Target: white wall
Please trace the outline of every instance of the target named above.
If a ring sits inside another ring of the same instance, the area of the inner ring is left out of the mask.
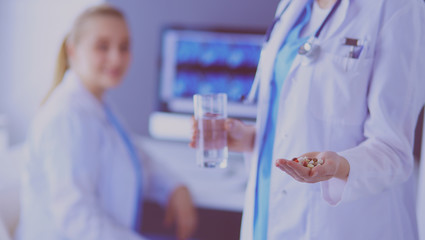
[[[10,143],[23,141],[30,123],[44,95],[50,86],[52,79],[56,56],[61,42],[66,32],[69,28],[75,16],[86,6],[101,1],[99,0],[75,0],[71,1],[49,0],[21,0],[17,1],[0,1],[0,114],[6,115],[9,121]]]

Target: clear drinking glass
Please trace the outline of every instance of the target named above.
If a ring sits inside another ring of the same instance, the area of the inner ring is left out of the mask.
[[[196,148],[197,156],[197,165],[201,167],[212,168],[223,168],[227,167],[228,154],[227,141],[227,133],[225,129],[225,121],[227,117],[227,95],[223,93],[219,93],[217,94],[210,94],[204,95],[198,94],[194,95],[194,114],[198,129],[197,150]]]

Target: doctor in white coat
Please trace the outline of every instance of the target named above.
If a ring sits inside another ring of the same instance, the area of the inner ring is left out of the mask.
[[[148,192],[167,208],[165,222],[169,225],[176,223],[177,239],[188,239],[196,228],[196,215],[188,189],[182,185],[164,168],[153,169],[146,164],[147,157],[140,154],[132,143],[129,136],[111,109],[104,96],[106,91],[120,84],[130,62],[130,50],[129,33],[124,17],[120,11],[106,4],[89,8],[78,17],[67,39],[64,43],[58,61],[57,77],[54,88],[42,106],[34,122],[29,138],[30,158],[26,164],[22,184],[22,207],[18,237],[22,240],[113,240],[121,239],[132,240],[146,239],[139,235],[143,195]]]
[[[250,177],[247,189],[241,231],[241,240],[287,240],[315,239],[324,240],[393,239],[413,240],[418,238],[415,210],[415,192],[412,175],[414,130],[419,112],[425,101],[425,3],[421,0],[295,0],[282,0],[279,4],[273,28],[268,33],[260,60],[256,78],[259,86],[257,122],[255,128],[232,118],[227,121],[229,150],[251,152]],[[324,164],[310,169],[290,160],[299,155],[324,159]],[[195,130],[192,145],[196,143],[197,133]]]

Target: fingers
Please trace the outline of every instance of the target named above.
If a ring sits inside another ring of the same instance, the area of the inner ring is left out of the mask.
[[[225,129],[228,133],[233,139],[239,139],[243,137],[244,135],[244,124],[240,121],[236,119],[227,119],[225,123]]]
[[[167,210],[164,223],[169,225],[165,226],[170,226],[174,223],[176,227],[176,235],[177,239],[187,239],[192,236],[196,229],[198,220],[197,219],[197,214],[196,209],[192,201],[189,190],[186,187],[182,186],[177,188],[173,193],[170,199],[169,206]]]
[[[325,174],[326,169],[325,169],[320,165],[315,167],[311,170],[310,175],[312,177],[314,177],[326,175]]]
[[[233,130],[235,124],[235,120],[233,119],[228,118],[227,120],[226,118],[225,125],[225,130],[229,132]]]
[[[193,148],[197,148],[197,146],[199,138],[199,131],[198,129],[194,129],[192,134],[191,143],[190,141],[189,146]]]
[[[191,143],[190,141],[189,145],[191,148],[195,148],[197,147],[197,143],[199,138],[198,121],[192,115],[192,134]]]
[[[336,153],[331,151],[327,151],[323,152],[312,152],[306,153],[300,156],[301,157],[315,158],[323,160],[323,164],[315,166],[311,168],[302,166],[302,165],[296,162],[284,159],[280,159],[276,160],[276,166],[278,167],[296,180],[301,182],[314,183],[328,180],[335,177],[345,180],[348,178],[349,172],[349,164],[347,160]]]
[[[313,183],[324,181],[330,179],[333,175],[329,174],[329,172],[327,168],[323,166],[317,166],[311,169],[303,166],[295,162],[283,159],[278,159],[276,162],[276,166],[296,180],[300,182]]]
[[[330,175],[331,169],[333,164],[329,161],[325,161],[325,159],[322,165],[318,165],[313,168],[311,172],[311,176],[323,176]]]
[[[172,207],[170,206],[168,206],[165,214],[164,222],[164,226],[168,228],[172,226],[173,223],[175,218],[174,213],[174,211]]]
[[[328,167],[321,165],[318,166],[314,167],[311,172],[311,178],[312,180],[317,182],[322,181],[324,181],[328,180],[333,177],[333,175],[329,173]]]
[[[252,151],[254,143],[255,137],[255,127],[253,126],[244,124],[242,121],[236,119],[228,118],[224,123],[224,129],[227,133],[227,145],[229,150],[239,152]],[[211,139],[216,146],[215,147],[226,143],[215,141],[213,136],[209,127],[212,124],[207,122],[202,122],[202,126],[203,132],[200,132],[200,126],[197,124],[201,124],[197,120],[192,117],[192,135],[191,140],[189,144],[190,147],[195,148],[198,146],[201,137],[203,142],[211,142]]]
[[[183,215],[184,214],[182,214],[177,222],[177,228],[176,232],[178,239],[187,239],[191,237],[195,231],[197,225],[196,214],[192,212],[189,212]]]
[[[297,173],[284,162],[278,162],[277,160],[276,165],[276,166],[280,168],[281,170],[285,172],[296,180],[300,182],[304,182],[304,179],[300,177]]]
[[[313,182],[310,176],[311,169],[309,168],[307,168],[295,162],[287,160],[286,165],[292,170],[302,179],[302,182],[312,183]]]
[[[167,209],[164,221],[164,226],[168,228],[170,228],[175,222],[176,230],[176,235],[178,239],[189,239],[195,231],[196,229],[197,223],[197,219],[195,211],[190,209],[185,208],[180,210],[175,208],[171,208]]]

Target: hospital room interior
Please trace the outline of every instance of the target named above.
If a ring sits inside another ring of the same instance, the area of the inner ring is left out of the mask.
[[[152,166],[170,173],[170,180],[185,186],[194,207],[195,223],[188,239],[197,240],[239,240],[249,173],[246,154],[228,151],[224,165],[210,167],[199,163],[199,150],[189,146],[193,137],[194,95],[225,93],[227,98],[227,117],[239,119],[246,124],[256,125],[257,101],[246,102],[255,77],[266,32],[273,20],[279,0],[257,1],[231,0],[182,0],[178,1],[162,0],[148,1],[126,0],[79,0],[69,1],[35,0],[31,1],[0,1],[0,240],[18,239],[19,226],[22,220],[21,210],[23,173],[26,162],[30,157],[29,137],[32,124],[52,83],[58,52],[76,17],[87,8],[99,4],[107,4],[118,9],[124,14],[130,37],[131,62],[121,84],[105,95],[128,132],[137,150],[143,152],[142,158],[148,158]],[[155,189],[152,194],[144,192],[140,232],[146,239],[167,240],[176,239],[177,226],[165,224],[167,202],[158,201]],[[415,179],[413,188],[417,189],[417,208],[418,223],[425,224],[425,166],[424,141],[424,112],[423,107],[416,123],[413,152],[415,165],[412,175]]]

